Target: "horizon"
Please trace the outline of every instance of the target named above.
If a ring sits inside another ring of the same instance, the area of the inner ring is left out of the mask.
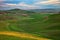
[[[0,0],[0,10],[5,10],[16,9],[16,8],[24,10],[25,10],[38,9],[56,9],[54,8],[59,9],[60,9],[60,0]]]

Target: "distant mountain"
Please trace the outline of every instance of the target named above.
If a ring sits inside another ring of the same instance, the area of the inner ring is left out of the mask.
[[[33,13],[35,12],[26,10],[18,9],[11,9],[13,10],[9,10],[7,11],[11,11],[23,13]]]
[[[42,13],[53,13],[60,12],[60,9],[37,9],[25,10],[19,9],[15,8],[17,9],[5,10],[1,10],[4,11],[11,12],[18,13],[16,12],[21,13],[37,13],[35,12],[39,13],[41,12]]]
[[[33,13],[35,12],[26,10],[16,9],[12,9],[10,10],[1,10],[0,12],[4,12],[11,13]]]
[[[28,11],[39,12],[59,12],[60,10],[60,9],[32,9],[34,10],[30,10]]]

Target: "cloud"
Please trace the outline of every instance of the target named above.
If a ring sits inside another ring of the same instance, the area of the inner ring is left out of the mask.
[[[43,5],[52,4],[60,4],[60,1],[58,0],[46,0],[48,1],[44,1],[35,3],[36,4],[45,4]]]
[[[5,3],[1,5],[0,6],[2,8],[15,8],[26,9],[26,10],[29,9],[34,9],[38,8],[38,6],[27,4],[25,2],[21,2],[17,4]]]
[[[59,7],[60,9],[60,1],[58,0],[33,0],[33,3],[32,0],[28,1],[30,0],[21,0],[23,1],[15,0],[16,1],[9,0],[11,1],[7,0],[9,1],[5,0],[0,0],[0,8],[3,9],[3,8],[6,9],[14,8],[27,9],[36,9],[49,8],[54,8],[54,7],[58,8]],[[20,2],[17,2],[18,1]]]
[[[5,4],[8,6],[16,6],[16,4],[7,4],[9,3]]]
[[[5,0],[0,0],[0,2],[1,2]]]
[[[5,10],[14,9],[16,5],[17,4],[13,4],[5,3],[2,2],[0,5],[0,10]]]
[[[20,7],[24,7],[24,9],[34,9],[38,7],[39,6],[31,5],[27,4],[23,2],[20,3],[16,5]]]
[[[15,4],[10,4],[6,3],[4,4],[0,4],[0,8],[1,6],[2,8],[5,7],[15,7],[17,5]]]

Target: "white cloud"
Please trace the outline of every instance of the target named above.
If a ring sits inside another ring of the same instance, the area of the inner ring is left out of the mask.
[[[60,1],[58,0],[46,0],[48,1],[44,1],[35,3],[36,4],[60,4]]]
[[[8,3],[5,5],[10,6],[16,6],[18,4],[8,4]]]
[[[52,4],[56,6],[60,5],[60,1],[58,0],[49,0],[43,1],[45,0],[41,1],[42,0],[37,1],[32,4],[26,4],[26,2],[21,2],[17,4],[8,3],[4,3],[3,4],[4,0],[0,0],[0,7],[3,8],[3,7],[8,8],[14,8],[27,9],[34,9],[43,8],[47,5],[48,5]]]
[[[38,6],[32,5],[30,5],[23,2],[20,3],[16,5],[19,6],[26,8],[25,7],[29,9],[33,9],[37,7]]]
[[[0,7],[15,7],[17,5],[15,4],[11,4],[5,3],[7,4],[0,4]]]
[[[27,4],[24,2],[20,2],[22,3],[14,4],[7,3],[0,5],[0,7],[6,7],[15,8],[26,9],[35,9],[39,7],[32,4],[30,5],[31,4]]]

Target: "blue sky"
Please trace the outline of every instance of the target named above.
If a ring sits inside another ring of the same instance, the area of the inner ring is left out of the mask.
[[[0,0],[0,10],[12,9],[17,8],[26,10],[31,9],[40,9],[53,8],[60,8],[60,0]]]

